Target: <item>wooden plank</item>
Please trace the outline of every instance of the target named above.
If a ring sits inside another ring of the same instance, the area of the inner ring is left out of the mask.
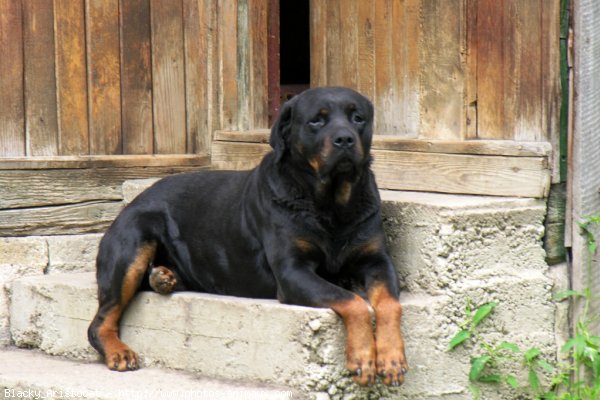
[[[0,170],[19,170],[52,169],[87,168],[106,168],[129,167],[168,167],[172,166],[193,167],[204,167],[210,165],[210,158],[205,155],[124,155],[122,156],[68,156],[27,158],[23,157],[15,158],[0,158]]]
[[[542,2],[542,9],[541,14],[542,18],[541,61],[542,74],[541,79],[542,84],[541,101],[542,111],[541,132],[545,140],[549,141],[555,150],[551,163],[553,174],[553,183],[559,183],[561,179],[561,157],[566,158],[566,154],[562,154],[560,143],[560,117],[561,97],[560,62],[561,58],[560,43],[560,2],[555,0],[550,2]]]
[[[121,167],[74,169],[26,170],[8,170],[0,171],[0,209],[23,208],[82,203],[92,201],[117,201],[123,199],[121,187],[124,180],[159,177],[202,169],[202,167],[184,166],[172,165],[174,166],[132,167]],[[27,181],[27,185],[22,184]]]
[[[236,109],[237,128],[242,130],[249,129],[250,109],[250,69],[250,44],[248,0],[237,0],[237,43],[236,47],[237,51],[237,105]],[[224,75],[223,79],[227,79]]]
[[[185,113],[184,48],[182,14],[183,16],[182,0],[151,0],[152,69],[152,76],[154,93],[153,100],[154,126],[155,144],[154,149],[157,154],[184,154],[187,150],[186,117]]]
[[[86,44],[88,75],[88,96],[90,148],[90,154],[122,154],[121,118],[120,60],[119,9],[119,0],[86,0]]]
[[[375,2],[374,21],[374,28],[373,33],[375,45],[375,69],[372,73],[375,75],[375,90],[372,99],[376,112],[374,124],[374,130],[377,132],[395,132],[393,116],[397,115],[394,109],[393,98],[393,92],[397,89],[393,85],[392,55],[395,50],[392,46],[392,8],[390,0],[379,0]]]
[[[375,70],[375,54],[374,23],[375,23],[373,2],[367,1],[358,1],[357,18],[357,27],[358,65],[358,82],[357,87],[358,91],[368,97],[373,98],[375,91],[375,81],[374,74],[371,72]]]
[[[121,97],[123,150],[124,154],[150,154],[154,153],[152,95],[152,79],[150,18],[150,0],[120,0],[121,80]]]
[[[186,102],[186,120],[189,152],[197,154],[208,154],[210,150],[212,115],[212,106],[208,97],[213,83],[211,74],[212,50],[210,43],[211,12],[210,1],[184,0],[183,5],[184,9],[183,20],[184,34]]]
[[[25,141],[23,95],[23,31],[21,1],[3,0],[0,4],[0,90],[2,98],[0,109],[0,156],[16,156],[25,154]]]
[[[58,155],[58,129],[55,72],[54,17],[53,0],[23,0],[24,39],[24,56],[25,124],[27,143],[26,154],[30,156],[49,156]]]
[[[549,157],[552,153],[552,146],[546,142],[528,142],[485,140],[461,141],[423,140],[413,139],[405,139],[394,136],[384,135],[375,135],[372,144],[373,149],[419,152],[457,154],[490,155],[525,157]],[[269,143],[270,130],[255,130],[246,132],[228,131],[215,131],[215,140],[219,141],[232,142]]]
[[[218,92],[218,99],[220,107],[220,126],[223,128],[236,128],[238,124],[238,80],[239,76],[238,67],[238,13],[236,0],[224,0],[218,3],[218,32],[220,75],[220,81],[217,88]]]
[[[78,234],[102,232],[108,228],[123,207],[122,202],[92,202],[54,207],[45,207],[29,209],[0,210],[0,236],[16,236]]]
[[[250,59],[250,74],[249,79],[250,97],[251,101],[250,106],[250,118],[249,125],[251,129],[262,128],[269,127],[268,70],[268,0],[249,0],[249,7]]]
[[[392,84],[395,89],[392,93],[392,102],[395,112],[380,117],[392,119],[392,131],[376,131],[380,134],[398,135],[407,138],[416,138],[419,132],[420,120],[419,94],[420,90],[419,71],[419,57],[420,15],[421,0],[409,0],[405,2],[392,2],[392,30],[391,34],[392,48],[392,69],[393,73]]]
[[[55,22],[56,70],[58,109],[59,143],[59,155],[76,155],[89,154],[87,95],[86,64],[85,49],[85,26],[83,1],[67,0],[55,0],[54,5]]]
[[[478,11],[477,11],[479,0],[466,0],[466,54],[465,77],[465,96],[466,124],[465,139],[476,139],[478,127],[477,112],[478,101],[477,70],[478,48],[478,36],[477,23]]]
[[[516,157],[451,154],[380,150],[373,150],[374,161],[373,168],[380,188],[462,194],[531,197],[545,197],[549,189],[550,174],[546,157]],[[213,167],[223,169],[248,169],[256,166],[264,155],[270,151],[270,146],[266,144],[258,144],[227,142],[214,142],[213,147]]]
[[[337,11],[332,17],[338,17],[340,22],[338,35],[340,47],[331,49],[342,56],[342,62],[332,69],[340,71],[341,75],[340,79],[337,84],[353,88],[357,88],[359,80],[359,68],[358,61],[359,57],[358,48],[358,6],[356,1],[349,2],[330,2],[338,4]],[[333,84],[337,83],[334,80]]]
[[[430,0],[421,2],[421,16],[420,55],[420,137],[436,139],[464,139],[466,128],[466,111],[464,107],[465,83],[465,65],[466,61],[463,55],[466,47],[466,33],[464,20],[465,10],[465,1]]]
[[[311,86],[323,86],[327,84],[327,49],[329,45],[327,41],[327,32],[328,22],[327,5],[330,1],[324,2],[321,0],[310,0],[309,10],[310,12],[310,49],[311,47],[310,62],[311,75],[310,82]]]
[[[522,157],[482,156],[435,153],[425,153],[375,150],[373,168],[380,188],[399,190],[421,191],[463,194],[528,197],[542,198],[547,196],[550,183],[550,172],[547,165],[547,159],[540,157]]]

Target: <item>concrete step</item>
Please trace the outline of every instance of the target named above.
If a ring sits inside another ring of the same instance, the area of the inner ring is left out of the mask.
[[[242,385],[230,382],[197,377],[186,373],[153,368],[147,368],[125,374],[108,370],[98,363],[88,363],[52,357],[30,350],[9,349],[0,349],[0,399],[59,399],[76,398],[90,400],[143,400],[185,399],[238,400],[242,399],[263,400],[284,400],[301,398],[300,394],[287,389],[257,385]]]
[[[401,389],[390,389],[380,386],[364,389],[354,385],[344,368],[344,328],[333,311],[281,305],[275,301],[252,300],[193,293],[178,293],[171,296],[143,293],[137,297],[123,321],[122,337],[141,355],[144,365],[172,368],[206,376],[280,385],[317,399],[362,399],[375,398],[451,400],[470,398],[468,377],[470,348],[447,353],[447,345],[462,320],[467,302],[477,305],[490,301],[499,303],[491,319],[481,326],[483,337],[514,341],[523,347],[535,345],[548,354],[556,350],[560,334],[556,328],[564,326],[564,313],[560,313],[551,299],[554,285],[566,281],[566,270],[551,270],[545,262],[542,244],[545,204],[542,200],[382,191],[382,211],[389,249],[399,271],[403,292],[400,299],[404,307],[403,327],[411,369]],[[39,348],[45,352],[81,360],[98,360],[88,343],[85,332],[97,306],[95,281],[92,273],[61,273],[77,264],[77,238],[72,238],[68,247],[76,251],[59,251],[50,245],[63,241],[42,238],[20,239],[13,242],[13,249],[26,248],[30,240],[41,247],[39,265],[45,265],[42,259],[45,253],[49,263],[39,275],[3,281],[11,291],[10,330],[11,339],[17,346]],[[153,181],[127,182],[123,188],[130,200]],[[23,270],[14,251],[8,254],[10,272]],[[486,399],[515,398],[502,391],[486,394]],[[89,268],[90,247],[82,246],[81,257]],[[0,302],[0,335],[2,331],[2,307]],[[58,254],[62,264],[51,264]]]

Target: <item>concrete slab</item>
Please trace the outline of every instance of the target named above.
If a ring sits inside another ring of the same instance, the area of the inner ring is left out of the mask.
[[[206,376],[285,386],[315,396],[327,395],[331,399],[362,399],[377,398],[412,399],[421,397],[439,399],[466,393],[468,368],[468,358],[460,360],[440,349],[441,312],[450,299],[445,297],[407,296],[401,299],[404,305],[404,331],[407,342],[407,356],[412,367],[404,387],[391,389],[378,384],[371,388],[360,388],[354,384],[344,367],[345,333],[341,321],[331,310],[282,305],[276,301],[248,299],[184,292],[166,296],[150,293],[139,293],[122,320],[121,330],[123,339],[140,353],[144,367],[157,366],[183,370]],[[12,285],[11,330],[16,346],[40,349],[48,354],[64,356],[78,360],[97,361],[98,357],[86,340],[86,329],[96,310],[96,288],[93,273],[68,273],[18,279]],[[447,379],[439,380],[439,365],[453,365],[445,373]]]
[[[262,400],[276,400],[303,399],[302,394],[288,389],[262,385],[243,385],[232,382],[201,378],[186,373],[148,368],[126,374],[107,370],[101,364],[72,361],[44,355],[38,352],[13,349],[0,349],[0,399],[57,399],[76,398],[90,400],[164,400],[165,398],[199,400],[237,400],[241,399]]]

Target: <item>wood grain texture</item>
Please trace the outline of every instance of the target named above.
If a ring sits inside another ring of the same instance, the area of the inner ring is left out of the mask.
[[[121,188],[122,183],[127,180],[164,176],[201,169],[203,167],[183,166],[174,165],[163,167],[158,166],[144,167],[123,167],[67,169],[32,170],[8,170],[0,171],[0,209],[23,208],[82,203],[92,201],[118,201],[123,199]],[[23,181],[27,181],[28,185],[23,185]]]
[[[152,68],[154,129],[155,141],[154,151],[158,154],[184,154],[187,150],[186,117],[185,112],[185,71],[183,29],[183,10],[181,0],[151,0]]]
[[[58,154],[58,129],[55,75],[54,15],[53,0],[23,0],[23,16],[24,26],[23,30],[24,50],[24,88],[26,141],[27,145],[26,154],[30,156],[50,156]]]
[[[90,147],[90,154],[122,154],[121,118],[121,99],[120,54],[119,0],[86,0],[86,45],[88,80],[88,100]]]
[[[477,39],[477,137],[485,139],[508,139],[538,141],[549,141],[549,132],[551,124],[556,124],[556,110],[558,75],[559,68],[557,52],[558,40],[558,2],[527,1],[509,0],[502,2],[490,0],[482,0],[477,3],[476,31]],[[554,61],[547,59],[550,53],[554,54]],[[549,39],[546,35],[551,35],[554,39]],[[544,105],[545,99],[549,104]]]
[[[388,189],[439,192],[446,193],[530,197],[538,198],[547,196],[550,183],[550,174],[547,157],[515,157],[434,153],[380,150],[373,149],[374,162],[373,167],[379,187]],[[262,157],[271,150],[270,145],[216,141],[213,145],[213,167],[221,169],[250,169],[257,165]]]
[[[114,220],[122,208],[122,201],[108,202],[97,201],[78,204],[53,207],[44,207],[29,209],[0,210],[0,236],[18,236],[78,234],[104,232]]]
[[[250,70],[249,83],[251,104],[250,102],[249,128],[252,129],[269,127],[268,68],[268,0],[249,0],[249,28],[251,37],[250,42]]]
[[[51,169],[72,169],[95,168],[146,167],[207,167],[210,163],[210,158],[205,155],[124,155],[120,156],[71,156],[27,158],[23,157],[15,158],[0,158],[0,170],[28,170]]]
[[[436,153],[461,154],[484,155],[499,155],[521,157],[550,157],[552,153],[552,146],[546,142],[533,142],[489,140],[455,141],[433,140],[405,139],[396,136],[386,135],[374,135],[372,143],[372,149]],[[237,131],[215,131],[215,140],[219,141],[228,142],[269,143],[270,130],[258,130],[241,132]]]
[[[214,2],[205,0],[184,0],[183,5],[184,9],[183,20],[184,27],[185,57],[186,112],[187,132],[189,146],[188,153],[206,154],[210,151],[213,111],[214,107],[211,103],[211,93],[214,83],[212,77],[213,49],[211,30],[214,23],[215,6]]]
[[[328,22],[327,7],[323,6],[328,3],[320,0],[310,0],[309,10],[310,16],[310,67],[311,73],[310,82],[311,86],[323,86],[327,84],[327,50],[328,46],[327,37],[327,30]]]
[[[154,150],[153,126],[152,91],[152,78],[150,16],[150,0],[120,0],[121,83],[122,134],[123,140],[123,153],[128,154],[152,154]]]
[[[82,0],[55,0],[54,4],[55,24],[56,77],[58,105],[59,147],[59,155],[74,155],[89,154],[89,150],[86,67],[84,5]]]
[[[0,90],[1,95],[0,106],[0,156],[17,156],[25,154],[25,142],[23,92],[23,31],[21,1],[7,0],[1,0],[0,5]]]
[[[420,137],[424,138],[447,139],[464,139],[466,128],[466,111],[464,107],[465,85],[465,66],[466,60],[463,55],[466,47],[466,33],[464,20],[465,8],[464,1],[431,0],[421,2],[421,21],[422,27],[419,46],[420,50],[419,58],[420,62]]]
[[[225,129],[238,127],[238,81],[239,77],[238,66],[238,9],[236,0],[224,0],[218,3],[217,17],[218,35],[218,43],[219,71],[220,75],[219,80],[219,84],[216,89],[218,102],[220,111],[220,126]]]

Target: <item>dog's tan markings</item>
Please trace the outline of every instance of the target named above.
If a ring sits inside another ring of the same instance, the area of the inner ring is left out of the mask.
[[[382,249],[382,240],[379,236],[375,238],[370,240],[366,242],[360,247],[359,251],[361,255],[366,255],[366,256],[375,254],[379,253]]]
[[[309,241],[305,239],[301,238],[298,238],[294,240],[296,247],[297,248],[303,252],[310,252],[314,250],[315,248],[313,244]]]
[[[323,147],[320,153],[320,159],[323,160],[327,160],[330,156],[333,149],[333,143],[331,137],[330,138],[329,136],[324,139],[323,143]]]
[[[360,385],[367,385],[375,383],[376,373],[376,347],[372,329],[371,318],[367,304],[360,296],[354,295],[353,299],[337,302],[329,306],[342,317],[347,333],[346,353],[347,363],[347,367],[354,375],[353,379]]]
[[[371,287],[368,294],[369,300],[375,311],[376,319],[376,332],[377,372],[383,378],[383,382],[387,385],[400,386],[404,381],[404,376],[408,368],[404,350],[404,343],[400,328],[402,312],[402,308],[398,300],[391,296],[384,283],[377,283]]]
[[[109,369],[119,371],[134,370],[139,368],[138,355],[119,339],[119,322],[125,308],[137,291],[150,262],[154,256],[156,249],[156,243],[147,243],[140,248],[134,260],[127,269],[122,285],[120,303],[112,308],[108,311],[98,329],[98,337],[104,352],[105,362]]]
[[[344,205],[348,204],[349,201],[352,193],[352,185],[349,181],[344,181],[338,185],[335,195],[335,198],[336,204],[340,205]]]
[[[321,159],[318,157],[314,157],[308,161],[310,165],[317,175],[318,176],[319,176],[321,167]]]

